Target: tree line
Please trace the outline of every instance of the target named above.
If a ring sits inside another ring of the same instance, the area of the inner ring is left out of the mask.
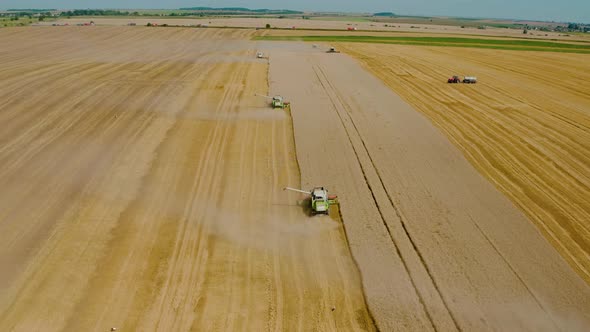
[[[76,10],[64,11],[60,13],[60,16],[136,16],[140,15],[139,12],[133,12],[113,10],[86,9],[78,9]]]

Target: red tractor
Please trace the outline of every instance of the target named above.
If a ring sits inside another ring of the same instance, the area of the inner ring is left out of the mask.
[[[459,76],[454,76],[450,78],[447,81],[447,83],[461,83],[461,78],[460,80]]]

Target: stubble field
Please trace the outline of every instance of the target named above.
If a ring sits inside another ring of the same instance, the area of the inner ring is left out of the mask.
[[[17,331],[54,330],[104,331],[116,326],[121,330],[341,330],[345,328],[372,330],[372,323],[364,304],[359,275],[351,258],[341,224],[328,218],[322,222],[310,222],[294,196],[281,191],[281,187],[300,184],[289,115],[268,108],[266,101],[253,95],[268,92],[267,61],[255,59],[256,46],[247,42],[249,31],[211,30],[204,31],[107,28],[85,30],[75,27],[64,30],[20,29],[0,31],[1,44],[14,46],[1,50],[1,109],[0,158],[1,162],[0,267],[0,327]]]
[[[251,41],[255,30],[118,27],[36,27],[0,30],[0,44],[14,46],[0,50],[0,120],[4,129],[0,133],[0,242],[0,327],[7,330],[164,330],[332,330],[469,331],[476,330],[585,331],[590,325],[590,288],[583,278],[587,270],[588,212],[588,121],[587,55],[368,44],[337,44],[345,53],[329,54],[307,43]],[[282,191],[283,186],[310,188],[321,184],[340,197],[342,218],[310,217],[301,204],[303,196]],[[273,110],[257,94],[281,94],[291,102],[291,110]],[[481,81],[475,85],[446,85],[446,77],[455,74],[476,75]],[[261,49],[267,59],[254,58]]]

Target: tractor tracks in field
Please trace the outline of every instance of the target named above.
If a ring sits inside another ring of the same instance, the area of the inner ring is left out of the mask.
[[[461,331],[460,327],[441,291],[420,250],[407,227],[407,222],[398,208],[386,187],[378,168],[373,159],[365,141],[355,122],[349,105],[331,83],[323,69],[318,65],[314,65],[313,69],[318,81],[326,93],[347,136],[364,178],[382,222],[395,249],[401,261],[428,320],[434,331],[454,329]]]
[[[455,62],[448,50],[424,51],[418,56],[406,50],[388,50],[383,48],[374,51],[377,56],[361,62],[409,103],[429,118],[464,154],[477,169],[524,212],[549,241],[584,279],[589,280],[588,240],[590,234],[586,222],[590,213],[588,206],[589,170],[590,160],[588,156],[589,124],[582,98],[589,93],[578,84],[574,91],[563,90],[564,80],[550,80],[555,68],[564,67],[563,71],[580,72],[572,78],[584,80],[588,75],[571,61],[572,66],[566,66],[566,58],[543,54],[542,64],[533,66],[508,52],[504,60],[482,56],[481,52],[467,53],[460,62]],[[431,78],[464,69],[480,72],[486,80],[476,87],[451,87]],[[358,58],[369,52],[353,50],[354,56]],[[407,75],[403,76],[396,73],[403,68]]]

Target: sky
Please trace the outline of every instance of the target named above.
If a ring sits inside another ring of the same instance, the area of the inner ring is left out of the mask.
[[[145,9],[152,8],[160,9],[201,6],[216,7],[237,7],[279,9],[289,9],[307,11],[354,12],[369,13],[387,11],[402,15],[422,15],[467,17],[506,18],[567,22],[590,23],[590,0],[439,0],[308,0],[288,1],[274,0],[0,0],[0,9],[19,8],[45,8],[68,9],[101,8]]]

